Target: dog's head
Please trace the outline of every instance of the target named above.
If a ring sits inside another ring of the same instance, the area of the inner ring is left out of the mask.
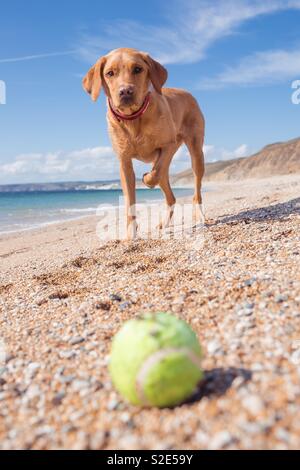
[[[112,100],[113,106],[126,114],[134,112],[142,106],[148,91],[151,82],[156,92],[161,93],[162,87],[166,81],[168,76],[167,70],[159,63],[151,58],[148,54],[132,49],[123,48],[112,51],[108,55],[101,57],[89,71],[83,80],[83,87],[91,96],[95,102],[98,98],[102,86],[107,96]]]

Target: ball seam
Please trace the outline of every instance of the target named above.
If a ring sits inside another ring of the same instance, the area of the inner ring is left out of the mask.
[[[180,353],[186,355],[190,359],[193,364],[201,370],[201,358],[197,354],[185,347],[181,348],[167,348],[161,349],[157,351],[152,354],[145,360],[137,374],[136,379],[136,389],[138,397],[142,405],[147,406],[152,406],[147,399],[144,388],[144,384],[147,376],[151,368],[169,356],[175,353]]]

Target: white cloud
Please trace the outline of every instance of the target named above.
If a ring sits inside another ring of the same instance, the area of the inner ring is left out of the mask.
[[[0,184],[6,184],[20,182],[43,182],[81,180],[98,180],[113,179],[118,177],[118,161],[111,147],[97,147],[67,152],[60,151],[52,153],[23,154],[18,156],[11,162],[0,165]]]
[[[233,150],[230,150],[220,147],[213,145],[204,145],[205,162],[208,163],[219,161],[223,161],[228,160],[245,157],[250,155],[250,149],[245,143]],[[174,174],[185,170],[191,167],[190,155],[186,146],[182,146],[175,155],[172,162],[171,167],[171,173]]]
[[[206,89],[214,89],[223,88],[229,86],[246,86],[253,85],[260,86],[279,83],[288,80],[292,80],[300,75],[300,48],[296,50],[287,51],[283,50],[279,50],[260,52],[244,58],[240,62],[236,67],[227,68],[224,72],[213,78],[205,80],[199,84],[199,88]]]
[[[250,151],[246,144],[243,144],[233,150],[229,150],[222,147],[218,147],[211,145],[204,146],[204,151],[206,163],[207,162],[224,161],[233,159],[245,157],[249,155]]]
[[[147,25],[132,21],[118,20],[100,24],[101,33],[84,35],[78,48],[81,57],[89,62],[93,62],[101,55],[112,49],[120,47],[133,47],[148,51],[164,64],[181,63],[193,63],[202,60],[210,46],[223,37],[233,34],[243,23],[261,15],[271,14],[280,11],[292,9],[300,9],[300,0],[289,1],[285,0],[214,0],[202,0],[198,1],[181,1],[173,5],[172,14],[169,19],[169,26]]]
[[[28,61],[41,59],[55,57],[70,55],[71,55],[77,52],[76,50],[69,50],[71,51],[57,52],[40,54],[17,57],[10,58],[0,59],[0,64],[6,63],[10,63]]]
[[[119,165],[118,160],[111,147],[100,147],[90,148],[68,152],[61,151],[50,153],[42,153],[22,154],[17,156],[13,161],[0,165],[0,184],[43,182],[76,181],[87,181],[119,179]],[[220,160],[224,160],[246,156],[249,152],[247,145],[243,145],[232,151],[221,148],[211,145],[204,145],[205,161],[210,162]],[[191,167],[190,157],[186,147],[182,146],[175,155],[172,164],[171,173],[174,174]],[[138,177],[141,177],[151,167],[140,162],[135,161],[135,170]]]

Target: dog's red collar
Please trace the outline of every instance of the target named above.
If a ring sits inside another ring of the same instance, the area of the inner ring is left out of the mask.
[[[112,104],[110,99],[108,99],[109,107],[113,115],[119,122],[122,121],[132,121],[142,116],[147,110],[149,106],[151,98],[151,93],[149,92],[146,97],[144,102],[142,106],[139,110],[134,113],[130,115],[126,115],[119,112],[115,110]]]

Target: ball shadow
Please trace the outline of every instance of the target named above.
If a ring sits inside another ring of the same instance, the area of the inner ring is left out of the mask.
[[[204,377],[198,385],[197,389],[191,398],[184,403],[187,404],[193,404],[198,401],[205,397],[211,398],[221,396],[225,394],[230,388],[235,379],[239,377],[243,379],[245,383],[252,379],[252,374],[250,370],[239,368],[230,367],[226,369],[222,368],[218,368],[207,371],[204,372]]]

